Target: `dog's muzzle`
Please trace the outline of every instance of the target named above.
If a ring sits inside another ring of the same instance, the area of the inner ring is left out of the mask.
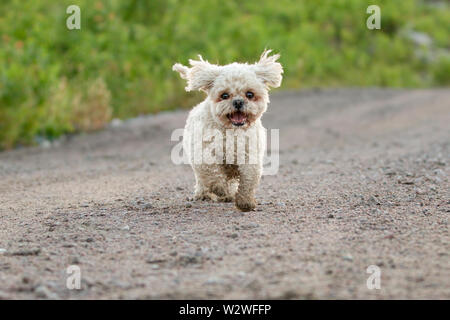
[[[245,103],[243,99],[234,99],[232,102],[233,107],[237,110],[239,111],[244,107],[244,103]]]
[[[227,116],[231,123],[235,126],[243,126],[247,121],[247,114],[243,112],[239,111],[235,111],[235,112],[228,114]]]

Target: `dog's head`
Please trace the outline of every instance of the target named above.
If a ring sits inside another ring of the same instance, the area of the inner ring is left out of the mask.
[[[280,54],[269,56],[271,50],[265,50],[261,56],[259,61],[253,64],[241,63],[233,63],[228,65],[222,66],[211,64],[203,59],[200,55],[198,60],[189,60],[191,66],[190,68],[177,63],[173,66],[173,70],[179,72],[182,78],[187,80],[187,84],[186,91],[199,90],[206,92],[211,103],[211,111],[215,120],[226,128],[238,127],[247,128],[266,111],[268,101],[269,103],[268,90],[272,87],[278,87],[281,85],[283,69],[281,65],[277,60]]]

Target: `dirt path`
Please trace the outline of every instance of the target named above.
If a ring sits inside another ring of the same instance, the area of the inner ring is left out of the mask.
[[[187,165],[175,166],[170,159],[171,148],[177,143],[169,141],[173,129],[183,127],[186,116],[184,111],[136,119],[95,134],[78,136],[60,146],[48,148],[29,148],[0,154],[0,298],[311,298],[450,298],[450,241],[448,223],[450,208],[450,90],[413,90],[349,89],[321,91],[280,92],[272,96],[268,112],[262,120],[266,128],[280,128],[280,168],[277,176],[264,176],[257,194],[258,212],[240,213],[230,204],[186,201],[193,190],[193,173]],[[78,264],[82,273],[82,290],[67,290],[66,285],[66,267]],[[381,290],[369,290],[366,285],[368,265],[377,265],[381,271]]]

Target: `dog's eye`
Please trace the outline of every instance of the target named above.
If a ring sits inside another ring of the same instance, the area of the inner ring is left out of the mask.
[[[248,99],[252,99],[254,97],[254,93],[250,91],[248,91],[247,93],[246,91],[246,96]]]
[[[229,94],[227,93],[222,93],[221,95],[221,99],[225,100],[229,98]]]

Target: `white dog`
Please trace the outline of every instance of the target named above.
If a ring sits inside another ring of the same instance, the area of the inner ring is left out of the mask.
[[[256,205],[254,195],[262,173],[263,161],[265,150],[265,130],[261,123],[260,117],[266,111],[269,100],[268,91],[270,87],[279,87],[282,80],[283,69],[280,63],[276,62],[280,55],[269,56],[270,50],[265,50],[256,64],[234,63],[223,66],[211,64],[200,57],[200,61],[189,60],[191,67],[187,67],[177,63],[173,66],[173,70],[179,72],[182,78],[187,80],[186,91],[201,90],[207,93],[206,99],[191,110],[186,123],[183,142],[183,147],[188,157],[196,178],[195,199],[219,201],[235,201],[236,207],[243,211],[253,210]],[[213,153],[207,152],[214,160],[198,157],[198,145],[203,151],[210,150],[214,141]],[[252,145],[250,141],[257,142]],[[244,149],[240,141],[244,143]]]

